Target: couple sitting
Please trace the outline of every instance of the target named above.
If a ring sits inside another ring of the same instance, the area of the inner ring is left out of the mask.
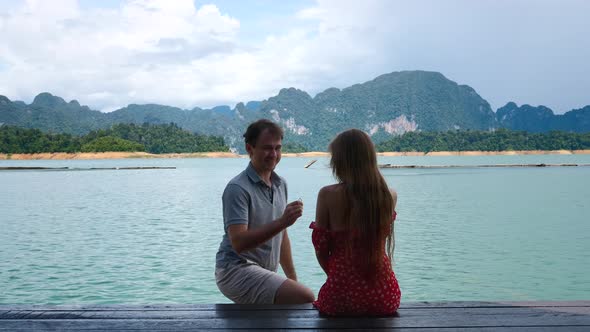
[[[359,130],[352,129],[339,134],[330,145],[332,171],[340,183],[322,188],[317,196],[316,221],[311,224],[313,244],[319,264],[327,275],[327,280],[320,290],[316,301],[312,290],[298,282],[292,258],[290,242],[287,230],[302,215],[303,203],[297,200],[287,204],[287,183],[273,171],[280,160],[283,131],[278,125],[268,120],[258,120],[250,125],[244,135],[246,147],[250,157],[249,167],[229,182],[223,194],[224,235],[217,254],[215,276],[217,285],[223,294],[234,302],[244,304],[283,304],[312,303],[321,313],[329,315],[387,315],[395,313],[400,303],[400,290],[391,266],[391,260],[394,242],[393,227],[397,195],[388,188],[378,168],[374,146],[367,134]],[[277,273],[279,262],[286,276]]]

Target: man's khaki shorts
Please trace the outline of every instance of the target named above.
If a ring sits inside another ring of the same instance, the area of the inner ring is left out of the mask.
[[[229,299],[238,304],[273,304],[275,299],[276,293],[279,288],[287,278],[275,272],[265,269],[257,264],[248,262],[244,262],[227,268],[216,268],[215,273],[215,277],[218,288]]]

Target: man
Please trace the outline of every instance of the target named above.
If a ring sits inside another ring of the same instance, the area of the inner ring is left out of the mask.
[[[302,214],[304,204],[298,200],[287,204],[287,185],[284,179],[278,176],[274,171],[281,158],[283,131],[278,125],[266,119],[262,119],[250,124],[244,135],[246,149],[250,158],[250,163],[246,169],[228,183],[223,194],[224,235],[217,254],[215,275],[217,286],[224,295],[236,303],[279,304],[308,303],[314,301],[314,294],[310,289],[297,282],[297,277],[293,263],[287,230]],[[277,273],[279,262],[287,278]]]

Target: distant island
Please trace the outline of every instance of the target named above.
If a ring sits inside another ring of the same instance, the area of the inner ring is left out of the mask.
[[[352,127],[365,130],[377,145],[390,150],[404,150],[409,139],[427,137],[433,132],[493,132],[503,129],[517,132],[540,133],[558,132],[583,134],[590,131],[590,105],[558,115],[545,106],[517,105],[511,101],[494,112],[487,101],[472,88],[449,80],[442,73],[423,71],[402,71],[382,75],[370,81],[341,89],[329,88],[313,97],[304,91],[293,88],[281,89],[278,94],[265,100],[239,103],[233,108],[223,105],[207,109],[198,108],[186,109],[156,104],[130,105],[109,113],[103,113],[82,105],[76,100],[68,101],[45,92],[37,95],[31,104],[0,97],[0,125],[36,129],[45,133],[62,134],[80,137],[102,130],[108,131],[118,124],[151,125],[174,125],[198,136],[222,138],[224,147],[206,144],[198,148],[207,150],[227,148],[234,153],[244,153],[241,135],[251,121],[261,118],[273,119],[285,129],[285,149],[292,152],[325,151],[329,142],[338,132]],[[101,145],[111,145],[124,150],[133,149],[131,143],[109,138],[103,138],[93,147],[85,140],[86,148],[99,149]],[[509,144],[502,148],[500,141],[498,147],[491,143],[479,143],[476,149],[515,149],[519,146],[530,147],[537,146],[529,142]],[[422,144],[408,148],[421,151],[443,148],[439,140],[430,146]],[[449,141],[447,145],[451,150],[468,148]],[[544,144],[541,149],[547,149],[555,143]],[[407,133],[418,133],[418,136],[402,136]],[[558,145],[566,148],[571,142]],[[150,152],[149,147],[144,144],[145,151]],[[121,139],[142,143],[116,136]]]
[[[134,158],[145,158],[161,156],[172,157],[189,157],[220,156],[229,157],[236,154],[230,152],[222,137],[195,134],[182,129],[175,124],[161,125],[116,124],[109,129],[93,131],[86,135],[78,136],[67,134],[59,134],[45,133],[37,129],[29,129],[10,126],[0,126],[0,154],[6,155],[5,159],[14,154],[62,154],[40,156],[40,158],[63,158],[68,159],[76,157],[63,154],[76,154],[85,159],[80,153],[88,153],[97,158],[102,155],[95,153],[112,153],[101,157],[106,158],[112,156]],[[441,132],[408,132],[377,144],[376,148],[378,152],[416,153],[479,151],[488,153],[493,152],[522,151],[556,151],[560,150],[577,151],[590,149],[590,133],[581,134],[554,131],[547,133],[530,133],[522,131],[511,131],[504,128],[489,132],[483,131],[460,130]],[[285,142],[283,150],[286,154],[304,154],[308,152],[302,145]],[[132,154],[115,154],[118,152],[127,152]]]
[[[248,158],[248,156],[229,152],[212,152],[190,153],[168,154],[152,154],[144,152],[100,152],[92,153],[88,152],[82,153],[56,153],[10,154],[4,154],[0,153],[0,160],[85,160],[108,159],[140,159],[163,158],[172,158],[176,159],[183,158]],[[426,153],[424,152],[379,152],[378,156],[392,157],[411,156],[487,156],[510,155],[539,155],[556,154],[560,155],[581,154],[590,154],[590,150],[529,150],[525,151],[435,151]],[[314,158],[329,157],[329,152],[304,152],[300,153],[283,153],[283,157]]]

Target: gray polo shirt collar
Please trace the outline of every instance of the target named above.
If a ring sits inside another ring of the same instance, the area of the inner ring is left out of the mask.
[[[253,183],[257,183],[261,182],[265,184],[266,185],[256,171],[251,162],[250,162],[246,170],[246,172],[249,178]],[[282,183],[281,179],[274,171],[271,173],[271,177],[272,185],[275,186],[280,186]]]

